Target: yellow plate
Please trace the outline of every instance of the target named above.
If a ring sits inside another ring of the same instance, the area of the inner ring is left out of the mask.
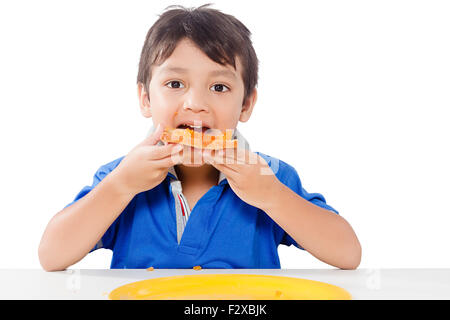
[[[131,283],[117,288],[109,294],[109,299],[116,300],[134,299],[161,300],[175,300],[179,299],[186,300],[351,300],[351,294],[342,288],[322,282],[291,277],[261,275],[239,274],[208,274],[206,275],[189,275],[165,277],[146,280]]]

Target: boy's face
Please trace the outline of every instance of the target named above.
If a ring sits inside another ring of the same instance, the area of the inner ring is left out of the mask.
[[[243,105],[244,93],[244,83],[242,77],[242,65],[237,57],[236,62],[236,70],[230,65],[220,65],[212,60],[189,40],[184,39],[179,42],[171,56],[160,65],[152,67],[152,76],[147,95],[141,84],[137,85],[140,102],[141,112],[145,117],[153,117],[153,123],[176,128],[185,123],[190,124],[201,122],[204,131],[208,128],[221,130],[224,134],[227,129],[235,130],[238,121],[245,122],[249,119],[256,100],[256,88]]]

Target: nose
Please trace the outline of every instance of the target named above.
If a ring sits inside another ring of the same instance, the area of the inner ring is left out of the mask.
[[[186,95],[186,98],[183,105],[183,109],[185,110],[189,110],[195,113],[205,111],[203,112],[208,112],[209,110],[205,96],[200,92],[196,90],[191,89]]]

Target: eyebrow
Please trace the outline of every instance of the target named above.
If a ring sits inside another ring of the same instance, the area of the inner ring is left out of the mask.
[[[232,71],[228,70],[216,70],[209,72],[208,76],[223,76],[234,79],[236,78],[235,74]],[[184,74],[188,73],[188,69],[180,67],[172,67],[168,66],[170,67],[164,67],[162,71],[163,73],[170,72],[180,73]]]
[[[223,76],[228,77],[233,79],[237,76],[234,75],[236,74],[229,70],[214,70],[216,71],[212,71],[208,74],[211,76]]]

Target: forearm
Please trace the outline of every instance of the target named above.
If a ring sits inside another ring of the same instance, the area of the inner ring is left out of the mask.
[[[125,208],[135,195],[123,192],[115,182],[113,171],[85,196],[70,206],[57,213],[50,221],[42,237],[39,247],[39,257],[41,264],[45,270],[49,271],[62,270],[82,259],[92,249],[109,227]]]
[[[328,264],[344,269],[354,269],[359,265],[361,258],[361,247],[357,237],[349,223],[345,219],[330,211],[317,206],[302,198],[282,183],[280,183],[279,191],[274,193],[274,196],[267,203],[263,210],[300,245],[318,259]]]

